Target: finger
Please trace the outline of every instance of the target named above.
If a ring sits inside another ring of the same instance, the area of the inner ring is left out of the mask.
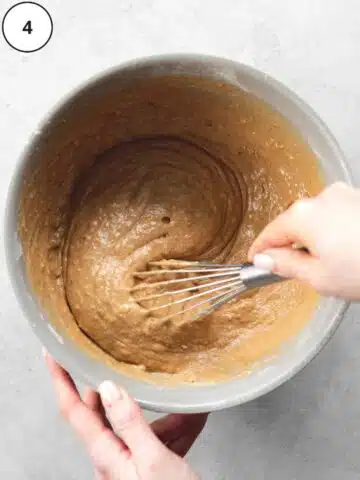
[[[352,193],[352,191],[351,187],[344,182],[339,181],[332,184],[326,188],[320,193],[318,197],[323,199],[324,198],[333,198],[334,196],[337,198],[339,194],[342,195],[348,193],[346,192]]]
[[[81,400],[79,393],[72,379],[66,371],[50,356],[46,355],[46,362],[52,378],[60,410],[62,414],[69,422],[81,439],[87,442],[92,442],[97,436],[103,432],[104,426],[97,416],[88,408],[84,404]]]
[[[248,257],[251,262],[254,256],[258,253],[269,249],[287,246],[298,243],[309,248],[309,244],[313,238],[314,224],[316,227],[318,220],[315,214],[315,209],[314,205],[315,199],[303,199],[294,203],[288,210],[281,214],[267,226],[263,230],[254,242],[249,251]]]
[[[179,430],[183,431],[183,427],[185,415],[181,414],[170,414],[157,420],[151,423],[151,427],[153,431],[160,440],[164,443],[166,443],[178,437]]]
[[[158,437],[168,448],[179,455],[183,455],[185,450],[188,451],[203,429],[209,414],[171,414],[153,422],[151,426],[154,432]],[[178,451],[176,447],[181,439],[186,439],[182,443],[185,445]]]
[[[85,390],[83,397],[83,401],[86,406],[95,412],[96,412],[100,413],[100,409],[102,405],[100,395],[95,391],[87,387]]]
[[[309,283],[317,274],[319,267],[319,263],[318,259],[303,251],[292,248],[279,248],[271,250],[267,250],[263,253],[255,255],[253,259],[253,262],[255,266],[269,270],[278,275],[285,278],[290,278],[297,279],[301,281]]]
[[[102,473],[102,472],[97,469],[95,469],[94,474],[94,480],[106,480],[106,475]]]
[[[118,462],[125,467],[129,457],[127,448],[104,424],[96,413],[89,408],[81,401],[80,396],[74,383],[69,375],[50,355],[46,354],[45,359],[52,378],[60,410],[65,418],[70,424],[78,435],[84,442],[97,467],[102,468],[106,468],[110,463]]]
[[[106,416],[104,408],[99,394],[91,389],[87,387],[83,396],[83,400],[84,404],[94,412],[104,424],[106,428],[112,429],[112,428]]]
[[[124,478],[131,480],[139,477],[136,474],[134,461],[133,463],[131,452],[126,448],[121,440],[109,429],[105,429],[102,434],[98,437],[88,449],[90,455],[94,464],[96,473],[101,480],[113,479]]]
[[[184,436],[179,438],[168,445],[168,448],[174,453],[181,457],[184,457],[188,452],[192,446],[196,438],[194,438],[190,435],[186,436]]]
[[[99,390],[106,414],[116,432],[129,448],[136,462],[138,460],[143,461],[144,457],[150,457],[157,454],[165,448],[153,432],[143,416],[140,408],[125,390],[121,389],[111,382],[107,381],[100,385]]]
[[[53,358],[43,347],[43,355],[55,387],[56,393],[58,393],[56,389],[58,386],[60,380],[66,386],[67,390],[70,390],[78,395],[78,391],[76,386],[72,378]]]

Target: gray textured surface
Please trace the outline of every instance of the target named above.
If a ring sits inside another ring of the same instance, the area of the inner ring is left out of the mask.
[[[12,51],[0,37],[0,199],[3,205],[13,166],[26,140],[50,106],[75,85],[102,69],[137,56],[173,52],[198,52],[225,56],[251,64],[277,77],[297,92],[316,109],[334,132],[349,159],[355,180],[360,183],[360,6],[358,1],[302,0],[296,3],[285,0],[224,0],[220,2],[159,0],[106,0],[99,2],[49,0],[43,2],[53,16],[55,28],[52,40],[43,51],[28,55]],[[205,479],[300,480],[311,478],[352,480],[360,477],[360,327],[357,323],[360,307],[352,306],[341,328],[325,350],[297,377],[266,397],[240,408],[213,414],[203,434],[191,452],[190,460]],[[1,294],[0,378],[2,387],[0,398],[0,474],[2,478],[21,480],[40,480],[91,479],[91,468],[80,445],[58,416],[37,341],[23,319],[10,288],[1,250],[0,290]],[[15,2],[0,0],[0,16]]]

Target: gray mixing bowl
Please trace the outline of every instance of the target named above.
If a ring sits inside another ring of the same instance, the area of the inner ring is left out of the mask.
[[[76,377],[95,388],[106,378],[125,386],[144,408],[167,412],[201,412],[222,409],[250,401],[274,389],[297,373],[321,350],[337,328],[347,307],[347,302],[332,298],[321,299],[313,318],[295,339],[286,343],[279,354],[249,375],[232,379],[221,383],[195,386],[183,385],[169,387],[157,386],[127,377],[81,352],[62,331],[55,331],[44,312],[40,308],[27,280],[22,254],[22,250],[17,234],[19,199],[22,183],[27,174],[34,166],[34,153],[51,129],[55,129],[64,115],[77,115],[97,98],[117,89],[132,79],[175,74],[205,76],[228,82],[239,88],[252,93],[271,105],[291,121],[316,154],[328,184],[338,180],[351,182],[343,155],[329,130],[312,110],[300,99],[280,83],[267,75],[247,66],[226,59],[197,55],[172,55],[137,60],[106,72],[88,82],[58,104],[43,123],[40,135],[35,135],[18,162],[9,191],[5,217],[5,242],[7,262],[13,286],[24,313],[38,337],[55,358]]]

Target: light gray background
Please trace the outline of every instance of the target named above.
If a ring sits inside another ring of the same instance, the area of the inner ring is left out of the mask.
[[[360,182],[360,4],[358,0],[272,0],[98,0],[45,0],[41,3],[48,8],[54,20],[54,36],[41,52],[24,54],[12,50],[0,35],[0,199],[2,213],[10,177],[19,154],[31,133],[52,104],[80,82],[103,69],[137,56],[174,52],[199,52],[229,57],[255,66],[280,79],[313,106],[333,131],[348,157],[355,180]],[[205,479],[298,480],[308,479],[351,480],[360,477],[360,343],[359,306],[352,306],[335,338],[305,371],[276,391],[251,404],[212,415],[204,432],[192,450],[189,460]],[[0,478],[19,480],[84,480],[92,478],[91,468],[80,444],[59,417],[41,356],[40,347],[19,310],[11,290],[1,249],[0,292],[1,333],[0,338]],[[0,17],[17,1],[0,0]]]

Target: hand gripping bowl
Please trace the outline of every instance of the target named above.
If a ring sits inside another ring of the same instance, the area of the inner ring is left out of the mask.
[[[34,136],[18,162],[9,191],[5,215],[5,243],[7,262],[13,286],[22,309],[36,334],[51,354],[79,379],[96,388],[106,378],[124,386],[145,409],[167,412],[202,412],[221,409],[245,403],[274,389],[289,379],[305,366],[325,345],[340,323],[347,306],[346,302],[332,298],[321,299],[312,318],[295,338],[285,344],[279,353],[249,374],[215,384],[159,386],[126,376],[88,355],[77,347],[62,331],[56,331],[50,324],[46,313],[40,308],[28,282],[17,230],[20,194],[23,181],[35,165],[35,152],[46,141],[56,141],[62,118],[66,117],[68,121],[86,121],[86,110],[99,97],[104,98],[134,79],[178,75],[209,77],[224,82],[251,93],[272,106],[292,123],[309,145],[317,157],[327,184],[339,180],[350,182],[348,171],[341,151],[328,129],[311,109],[294,94],[281,84],[267,75],[244,65],[226,59],[197,55],[172,55],[137,60],[104,73],[84,85],[64,99],[53,109],[43,124],[39,134]]]

